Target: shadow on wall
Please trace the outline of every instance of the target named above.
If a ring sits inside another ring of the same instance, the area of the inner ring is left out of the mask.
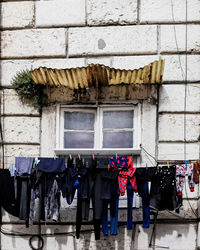
[[[139,224],[135,224],[133,230],[127,230],[125,225],[118,227],[118,235],[104,237],[101,232],[101,239],[96,242],[94,232],[89,230],[93,229],[93,225],[82,225],[81,230],[87,230],[89,231],[81,233],[80,239],[76,239],[72,234],[68,235],[62,233],[71,232],[75,232],[75,225],[55,224],[51,220],[51,224],[43,224],[41,227],[41,234],[57,234],[61,233],[62,235],[50,236],[43,236],[44,242],[44,246],[43,250],[64,250],[68,249],[73,250],[116,250],[161,250],[165,249],[176,250],[196,250],[196,237],[197,224],[157,224],[156,226],[155,237],[152,243],[152,248],[149,248],[149,244],[152,232],[153,224],[151,224],[149,229],[145,229]],[[3,212],[3,221],[2,230],[5,232],[16,232],[24,234],[38,234],[38,225],[33,225],[26,229],[24,222],[19,220],[18,219]],[[26,250],[30,249],[29,242],[30,236],[17,237],[1,234],[2,250],[10,250],[15,249]],[[35,241],[33,247],[37,247],[36,242]],[[70,215],[74,214],[73,210],[71,210]]]

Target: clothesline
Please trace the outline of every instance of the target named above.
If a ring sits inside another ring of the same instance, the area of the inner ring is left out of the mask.
[[[93,207],[95,239],[99,239],[100,235],[100,225],[102,222],[102,229],[105,236],[108,235],[108,204],[110,204],[111,220],[110,224],[111,228],[110,234],[116,235],[118,218],[117,211],[119,203],[119,196],[123,195],[127,192],[128,205],[127,229],[132,229],[133,222],[132,218],[133,196],[134,192],[138,192],[142,199],[143,219],[143,227],[149,227],[150,219],[150,209],[154,214],[161,210],[167,209],[172,210],[178,209],[182,204],[182,193],[185,180],[185,176],[189,176],[188,181],[190,191],[194,191],[193,170],[193,164],[188,163],[187,165],[167,166],[147,168],[137,168],[135,167],[131,156],[116,156],[114,157],[93,159],[93,158],[85,158],[84,163],[82,158],[77,157],[76,162],[69,156],[66,167],[65,158],[38,158],[36,167],[34,164],[35,158],[17,157],[15,166],[16,170],[14,173],[17,179],[17,190],[18,204],[21,204],[23,209],[19,211],[19,218],[25,220],[27,226],[33,222],[34,216],[34,202],[37,192],[37,187],[39,190],[40,206],[40,213],[42,220],[50,219],[59,220],[60,200],[61,193],[68,204],[72,203],[76,189],[77,191],[77,210],[76,233],[77,238],[79,238],[82,220],[88,220],[90,207],[90,198],[93,202]],[[9,170],[1,170],[0,177],[3,182],[8,181],[7,186],[12,187],[12,179],[8,176]],[[30,211],[24,208],[28,199],[30,202]],[[148,182],[151,182],[151,194],[148,190]],[[1,204],[7,207],[9,204]],[[13,197],[11,194],[7,199]]]

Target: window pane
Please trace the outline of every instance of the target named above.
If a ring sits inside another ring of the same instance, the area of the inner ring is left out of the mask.
[[[133,146],[133,132],[104,132],[103,135],[103,147],[106,148],[132,148]]]
[[[94,133],[90,133],[74,132],[65,132],[64,135],[64,148],[93,148],[94,144]]]
[[[103,112],[103,128],[133,128],[133,111],[105,111],[107,112]]]
[[[76,112],[65,112],[64,115],[64,129],[82,130],[94,130],[94,121],[95,117],[94,113]]]

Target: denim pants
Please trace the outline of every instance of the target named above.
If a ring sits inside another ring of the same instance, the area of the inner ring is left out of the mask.
[[[110,203],[110,235],[117,235],[118,231],[117,229],[118,223],[118,211],[119,199],[113,199],[111,200],[104,200],[103,208],[102,225],[102,231],[104,235],[104,236],[108,236],[108,203]]]
[[[128,230],[132,230],[133,223],[132,218],[132,210],[133,202],[134,192],[132,187],[130,183],[128,183],[127,186],[127,210],[128,208],[127,215],[127,228]]]
[[[149,202],[149,195],[148,182],[146,181],[143,187],[142,199],[143,215],[143,228],[149,228],[150,222],[150,217]]]
[[[108,235],[108,203],[110,203],[110,235],[117,235],[118,219],[118,211],[119,199],[113,199],[109,200],[104,200],[103,208],[102,225],[102,231],[105,237],[106,236]],[[130,230],[131,230],[133,225],[132,216],[132,212],[133,200],[134,192],[132,186],[129,184],[127,184],[127,229]]]

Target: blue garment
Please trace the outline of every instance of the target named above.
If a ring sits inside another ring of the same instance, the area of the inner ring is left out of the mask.
[[[10,163],[9,168],[10,173],[11,177],[14,177],[15,175],[15,164],[14,163]]]
[[[110,235],[117,235],[118,231],[118,210],[119,200],[118,198],[116,199],[111,199],[110,201],[108,200],[104,200],[103,208],[102,223],[102,231],[104,235],[104,236],[108,236],[108,203],[110,203]]]
[[[17,176],[21,176],[25,174],[26,174],[30,175],[31,173],[32,168],[34,160],[34,158],[28,157],[30,158],[22,157],[16,157],[15,159],[16,175]]]
[[[120,167],[121,168],[127,168],[128,164],[128,160],[127,156],[118,156],[117,158],[115,157],[109,157],[108,159],[110,167],[112,167],[112,171],[113,170],[117,169],[116,170]]]
[[[51,173],[61,173],[65,171],[66,170],[65,165],[65,159],[63,158],[55,158],[57,159],[51,158],[38,158],[38,170],[42,172]]]
[[[136,177],[138,192],[140,196],[141,197],[142,197],[143,216],[143,228],[148,228],[150,224],[150,215],[149,202],[150,198],[148,185],[148,181],[152,181],[155,177],[156,171],[157,173],[157,168],[155,167],[148,168],[146,164],[146,168],[137,168],[136,171]],[[157,187],[158,186],[154,187],[157,188]]]
[[[127,228],[128,230],[132,230],[133,225],[132,216],[132,209],[133,203],[134,191],[129,181],[128,180],[127,187],[127,210],[128,208],[127,215]]]
[[[143,228],[149,228],[150,222],[150,217],[149,202],[149,193],[148,182],[146,181],[143,187],[142,201],[143,213]]]

